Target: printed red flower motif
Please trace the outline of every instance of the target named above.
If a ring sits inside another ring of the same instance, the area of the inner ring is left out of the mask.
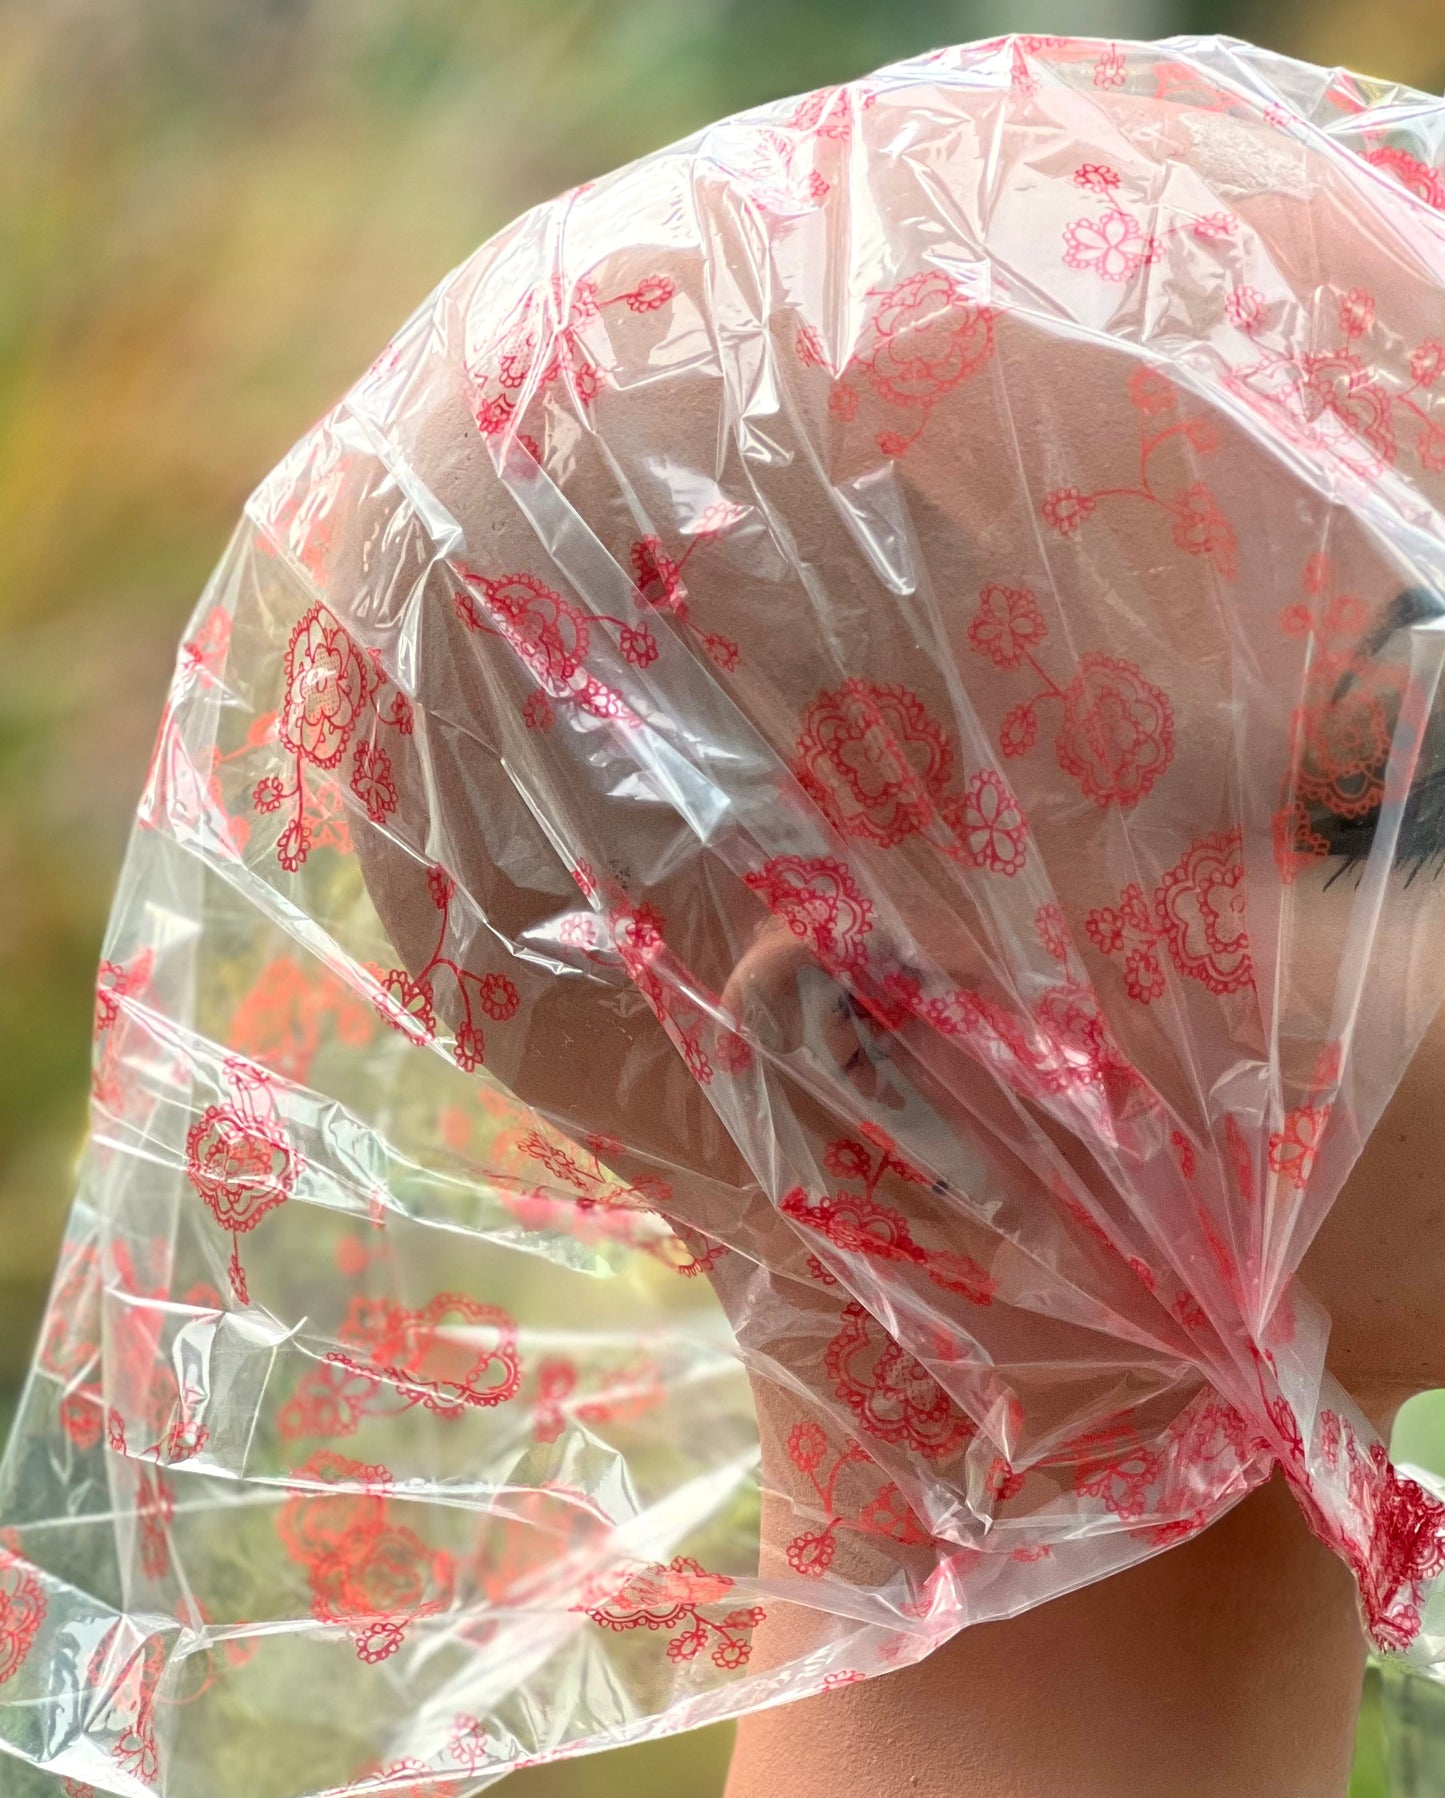
[[[845,1138],[836,1140],[828,1145],[824,1152],[823,1161],[825,1168],[840,1178],[866,1180],[872,1172],[873,1158],[868,1149],[855,1140]]]
[[[315,1557],[309,1564],[314,1613],[320,1621],[368,1625],[365,1643],[359,1644],[360,1658],[367,1661],[388,1658],[401,1644],[401,1622],[417,1614],[436,1590],[450,1587],[449,1557],[430,1548],[412,1529],[385,1522],[362,1536],[344,1535],[327,1552]],[[390,1629],[376,1630],[378,1621],[391,1625]]]
[[[494,629],[511,644],[544,689],[554,697],[571,697],[574,680],[582,669],[591,643],[588,622],[581,610],[532,574],[517,572],[490,579],[469,573],[466,585],[456,593],[455,602],[459,616],[472,630]]]
[[[28,1656],[47,1611],[46,1597],[30,1565],[8,1549],[0,1548],[0,1687],[15,1676]]]
[[[1093,83],[1098,88],[1105,89],[1123,86],[1127,78],[1127,68],[1123,51],[1117,43],[1109,43],[1100,54],[1094,66]]]
[[[1113,804],[1126,811],[1139,803],[1171,764],[1174,746],[1173,714],[1167,695],[1147,681],[1135,665],[1097,652],[1088,652],[1080,659],[1079,670],[1063,694],[1064,717],[1054,745],[1061,768],[1079,781],[1086,795],[1102,808]]]
[[[1038,729],[1038,713],[1035,701],[1024,701],[1012,708],[1005,716],[1000,725],[999,738],[1001,752],[1007,759],[1016,759],[1027,753],[1037,741]]]
[[[985,867],[1011,878],[1021,870],[1026,860],[1027,827],[1017,801],[997,772],[985,769],[972,777],[962,801],[950,808],[950,820],[959,840],[958,858],[970,866]]]
[[[517,987],[508,977],[494,972],[481,977],[478,983],[478,997],[482,1010],[496,1022],[507,1022],[516,1015],[520,1004],[520,997]]]
[[[492,1408],[515,1397],[522,1383],[515,1322],[506,1312],[458,1293],[441,1293],[417,1310],[382,1302],[375,1305],[356,1300],[339,1338],[358,1353],[336,1351],[327,1356],[328,1361],[391,1386],[407,1405],[419,1405],[441,1417],[458,1417],[471,1407]]]
[[[1232,525],[1220,510],[1212,492],[1204,483],[1194,483],[1171,507],[1175,514],[1172,532],[1176,545],[1191,555],[1212,557],[1224,579],[1233,580],[1235,572],[1236,540]]]
[[[1350,349],[1339,349],[1268,359],[1237,370],[1229,377],[1229,385],[1262,410],[1296,441],[1323,448],[1358,473],[1376,474],[1396,460],[1397,450],[1390,397]]]
[[[677,290],[675,281],[661,274],[653,273],[643,277],[636,288],[625,295],[619,296],[631,311],[640,313],[658,310],[674,298]]]
[[[188,1179],[223,1230],[236,1234],[251,1231],[263,1216],[289,1197],[297,1171],[297,1160],[281,1125],[233,1104],[208,1106],[187,1133],[185,1149]]]
[[[805,1472],[812,1472],[822,1465],[828,1450],[827,1435],[816,1421],[805,1421],[793,1425],[790,1431],[787,1444],[789,1456],[795,1466]]]
[[[1010,588],[994,583],[982,588],[978,610],[968,625],[967,637],[971,647],[1005,669],[1016,667],[1028,651],[1042,642],[1046,634],[1044,622],[1036,597],[1028,588]]]
[[[1411,354],[1410,361],[1411,374],[1416,385],[1427,390],[1433,387],[1445,371],[1445,346],[1437,336],[1422,341]]]
[[[1178,971],[1199,981],[1215,994],[1235,992],[1252,985],[1252,966],[1245,920],[1241,834],[1239,830],[1215,834],[1193,844],[1179,863],[1165,875],[1154,896],[1160,931]]]
[[[918,1361],[891,1337],[862,1305],[852,1300],[843,1311],[842,1328],[826,1347],[824,1364],[835,1384],[836,1396],[848,1404],[867,1433],[888,1444],[903,1444],[928,1460],[939,1460],[955,1453],[976,1435],[976,1426]]]
[[[1097,219],[1082,218],[1069,224],[1064,231],[1065,252],[1063,260],[1067,266],[1092,272],[1107,282],[1122,282],[1134,275],[1141,266],[1158,258],[1159,247],[1155,238],[1146,234],[1132,214],[1116,206],[1110,208]]]
[[[915,695],[899,685],[883,686],[851,678],[834,691],[821,693],[807,709],[795,752],[795,773],[801,785],[839,831],[891,848],[923,827],[934,815],[953,768],[953,751],[946,737]]]
[[[732,1671],[746,1663],[752,1650],[746,1634],[765,1618],[761,1607],[745,1607],[730,1612],[718,1622],[704,1616],[703,1611],[724,1601],[736,1583],[728,1576],[705,1572],[698,1561],[678,1555],[667,1566],[653,1565],[637,1570],[605,1603],[579,1606],[601,1627],[622,1632],[641,1627],[650,1631],[675,1629],[680,1623],[688,1626],[668,1644],[668,1658],[679,1662],[693,1659],[715,1637],[711,1659],[717,1667]]]
[[[1118,954],[1131,939],[1136,937],[1150,943],[1153,938],[1153,923],[1148,903],[1141,887],[1132,881],[1121,891],[1119,907],[1101,907],[1092,909],[1085,918],[1085,932],[1103,955]]]
[[[1254,331],[1264,320],[1267,310],[1266,296],[1256,287],[1243,285],[1233,288],[1226,298],[1224,309],[1227,321],[1236,328],[1246,332]]]
[[[1382,169],[1418,198],[1437,210],[1445,210],[1445,181],[1439,172],[1404,149],[1382,147],[1366,152],[1366,161]]]
[[[1148,1508],[1149,1494],[1158,1481],[1163,1465],[1160,1455],[1126,1434],[1118,1446],[1098,1457],[1082,1460],[1074,1469],[1073,1488],[1078,1495],[1099,1499],[1108,1511],[1126,1521],[1138,1520]]]
[[[1052,958],[1062,963],[1067,963],[1070,953],[1070,942],[1068,929],[1061,906],[1057,901],[1049,901],[1039,906],[1034,919],[1035,931],[1042,945]]]
[[[913,273],[880,297],[871,322],[872,344],[862,365],[878,393],[895,404],[913,407],[932,407],[940,396],[975,374],[989,359],[993,350],[992,312],[976,303],[956,279],[937,269]]]
[[[1078,530],[1084,521],[1095,509],[1097,501],[1093,496],[1083,494],[1077,487],[1065,487],[1051,491],[1042,502],[1041,511],[1046,522],[1062,535],[1067,536]]]
[[[1423,468],[1432,473],[1445,472],[1445,426],[1427,420],[1421,427],[1415,439],[1415,452]]]
[[[1295,880],[1303,867],[1329,854],[1328,839],[1313,829],[1310,812],[1302,803],[1295,801],[1288,805],[1277,809],[1272,818],[1272,833],[1275,862],[1283,882],[1288,885]]]
[[[1269,1164],[1272,1170],[1285,1176],[1293,1186],[1302,1189],[1308,1182],[1330,1112],[1329,1105],[1302,1105],[1291,1109],[1286,1115],[1283,1131],[1271,1133],[1268,1152]]]
[[[836,1540],[833,1532],[828,1530],[821,1532],[807,1532],[795,1537],[786,1547],[786,1557],[790,1568],[802,1578],[821,1578],[831,1566],[836,1554]]]
[[[1375,322],[1375,299],[1363,289],[1352,289],[1341,298],[1339,313],[1341,331],[1348,339],[1366,334]]]
[[[826,353],[820,334],[812,324],[804,323],[799,325],[795,339],[795,351],[800,362],[807,367],[823,367],[827,365]]]
[[[1074,172],[1073,180],[1075,185],[1102,194],[1107,194],[1119,186],[1121,177],[1118,172],[1110,166],[1096,163],[1084,163]]]
[[[761,898],[773,914],[784,919],[792,933],[808,944],[822,965],[831,969],[854,972],[866,961],[866,939],[873,925],[873,908],[845,864],[835,858],[788,855],[771,858],[760,871],[744,875],[745,884]]]
[[[277,727],[282,743],[320,768],[332,768],[340,761],[358,717],[376,684],[376,674],[353,640],[326,607],[317,602],[303,616],[292,631],[285,661],[285,692]]]
[[[306,1483],[285,1500],[277,1517],[277,1532],[288,1555],[305,1567],[311,1589],[313,1614],[321,1621],[347,1624],[359,1659],[374,1663],[397,1652],[410,1622],[445,1608],[455,1584],[451,1556],[429,1546],[412,1530],[394,1523],[387,1500],[392,1478],[384,1466],[363,1464],[324,1449],[311,1457],[297,1472]]]
[[[1298,803],[1316,803],[1340,818],[1364,818],[1382,803],[1400,690],[1392,671],[1364,666],[1347,683],[1321,683],[1319,694],[1297,708],[1294,719],[1296,746],[1294,781]],[[1311,834],[1307,812],[1303,819],[1305,831]]]
[[[782,1213],[816,1230],[846,1253],[871,1255],[883,1260],[921,1263],[926,1259],[924,1251],[913,1241],[904,1216],[867,1195],[840,1194],[811,1198],[800,1185],[794,1187],[778,1202]]]
[[[382,747],[359,740],[355,747],[351,789],[360,800],[372,822],[380,824],[397,809],[398,796],[389,755]]]
[[[378,1005],[378,1012],[385,1022],[413,1040],[430,1040],[436,1033],[434,995],[428,980],[414,978],[403,969],[390,969],[379,975],[385,997]]]

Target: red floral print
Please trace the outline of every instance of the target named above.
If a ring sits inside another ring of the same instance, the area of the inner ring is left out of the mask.
[[[155,968],[155,953],[145,948],[124,964],[106,959],[101,962],[96,982],[93,1039],[95,1044],[91,1082],[92,1097],[99,1104],[118,1111],[124,1103],[124,1092],[121,1078],[123,1030],[117,1028],[127,1007],[125,1001],[141,1000],[149,986]]]
[[[634,289],[602,298],[595,280],[583,279],[565,288],[559,276],[525,294],[500,334],[468,362],[475,389],[474,414],[483,437],[496,438],[514,430],[520,410],[556,386],[562,386],[585,408],[591,405],[602,387],[603,371],[585,342],[587,329],[605,308],[620,306],[637,315],[657,313],[676,297],[676,283],[667,275],[652,272],[642,278]]]
[[[1363,1451],[1349,1421],[1328,1413],[1333,1465],[1343,1460],[1347,1471],[1347,1517],[1327,1515],[1316,1496],[1297,1478],[1293,1484],[1307,1521],[1321,1539],[1347,1560],[1356,1576],[1367,1624],[1376,1647],[1387,1653],[1407,1650],[1419,1634],[1427,1588],[1445,1569],[1445,1505],[1391,1465],[1384,1445],[1376,1440]],[[1323,1430],[1327,1413],[1319,1418]]]
[[[1228,385],[1290,438],[1338,459],[1357,474],[1374,475],[1396,462],[1399,451],[1398,417],[1415,430],[1414,449],[1423,466],[1435,472],[1442,464],[1439,443],[1445,432],[1423,407],[1419,397],[1431,391],[1441,372],[1439,339],[1425,338],[1410,354],[1411,385],[1392,390],[1367,360],[1366,342],[1377,329],[1377,305],[1373,294],[1354,288],[1338,298],[1339,347],[1288,354],[1270,350],[1258,361],[1231,371]]]
[[[1269,310],[1267,298],[1257,287],[1242,285],[1232,288],[1225,301],[1225,315],[1229,323],[1238,329],[1247,333],[1256,330],[1265,322]]]
[[[1114,804],[1124,811],[1139,803],[1171,763],[1174,745],[1173,710],[1165,693],[1148,681],[1134,664],[1092,650],[1081,655],[1074,678],[1063,688],[1048,674],[1033,651],[1047,640],[1047,628],[1030,590],[986,587],[968,633],[969,645],[1005,670],[1025,665],[1040,684],[1039,691],[1006,714],[998,735],[1003,756],[1016,759],[1028,753],[1038,739],[1038,709],[1044,700],[1058,700],[1063,712],[1054,747],[1061,768],[1078,780],[1085,793],[1103,808]],[[997,813],[1002,795],[987,801]]]
[[[267,962],[235,1009],[228,1044],[235,1052],[297,1083],[305,1083],[314,1059],[328,1039],[352,1048],[364,1047],[375,1035],[374,1013],[324,967],[309,971],[293,957],[282,954]]]
[[[470,1072],[485,1062],[486,1040],[475,1013],[504,1024],[517,1016],[522,998],[512,978],[495,971],[480,973],[465,967],[446,950],[453,930],[452,916],[457,884],[446,871],[434,864],[427,872],[427,891],[440,916],[437,939],[430,958],[415,974],[399,968],[371,970],[378,982],[377,1011],[385,1022],[417,1042],[431,1043],[437,1039],[436,982],[445,974],[462,1008],[452,1044],[452,1056],[463,1071]]]
[[[1016,667],[1030,651],[1044,642],[1046,629],[1037,599],[1028,588],[1010,588],[994,583],[984,587],[980,594],[979,608],[969,624],[967,635],[970,646],[1005,670]]]
[[[853,1300],[844,1309],[842,1326],[826,1347],[825,1368],[835,1384],[835,1395],[849,1405],[865,1432],[886,1443],[903,1445],[928,1460],[939,1460],[953,1455],[977,1434],[976,1424],[960,1410],[924,1366],[897,1343],[862,1305]]]
[[[298,871],[318,842],[331,836],[319,795],[308,801],[303,769],[307,764],[321,771],[336,770],[365,718],[409,736],[413,727],[410,700],[398,690],[382,712],[378,695],[387,682],[378,659],[363,652],[332,612],[319,602],[307,609],[292,631],[285,660],[284,693],[275,724],[276,739],[293,757],[290,784],[273,775],[264,776],[254,787],[253,804],[263,814],[277,813],[288,799],[296,802],[278,839],[277,858],[288,872]],[[390,758],[375,742],[359,738],[353,754],[351,790],[374,823],[382,823],[395,811],[398,799]],[[349,847],[342,836],[335,846]]]
[[[746,1664],[751,1654],[750,1632],[766,1617],[763,1608],[755,1606],[734,1609],[718,1621],[705,1615],[705,1610],[721,1607],[736,1584],[729,1576],[705,1572],[697,1561],[679,1554],[666,1565],[652,1565],[636,1571],[605,1602],[583,1607],[594,1622],[606,1629],[618,1632],[644,1628],[650,1631],[680,1631],[668,1642],[667,1657],[674,1662],[690,1661],[709,1647],[713,1665],[732,1671]]]
[[[924,828],[933,817],[953,773],[953,750],[941,728],[930,718],[917,696],[900,686],[884,686],[851,678],[841,688],[820,694],[806,712],[795,752],[795,771],[802,786],[842,834],[863,838],[887,848]]]
[[[1397,449],[1390,396],[1352,350],[1342,349],[1269,359],[1235,371],[1230,383],[1268,411],[1272,421],[1297,441],[1318,446],[1361,474],[1377,474],[1396,461]]]
[[[717,1070],[743,1072],[751,1063],[747,1045],[726,1025],[717,1023],[722,1001],[715,1000],[713,1010],[705,1010],[691,994],[692,977],[681,974],[665,941],[665,920],[653,906],[624,906],[607,922],[612,943],[630,979],[658,1019],[699,1085],[710,1085]]]
[[[385,1302],[353,1301],[351,1312],[338,1337],[348,1347],[328,1353],[327,1362],[353,1377],[390,1387],[406,1406],[417,1406],[444,1418],[458,1418],[472,1407],[491,1408],[513,1399],[520,1389],[521,1375],[515,1323],[506,1312],[458,1293],[441,1293],[417,1310]]]
[[[1251,987],[1253,976],[1244,912],[1243,866],[1240,830],[1226,833],[1216,833],[1193,845],[1181,861],[1165,875],[1154,897],[1160,930],[1177,969],[1219,995]]]
[[[876,340],[866,367],[869,378],[879,392],[899,405],[930,407],[940,395],[974,375],[992,353],[991,314],[973,303],[957,282],[939,270],[912,274],[879,298],[871,321]]]
[[[1085,931],[1103,955],[1123,955],[1126,989],[1131,997],[1145,1004],[1163,995],[1166,981],[1157,951],[1163,946],[1178,973],[1201,983],[1212,993],[1223,995],[1252,987],[1253,976],[1244,913],[1243,864],[1239,829],[1226,833],[1216,833],[1195,843],[1147,897],[1135,882],[1122,891],[1118,906],[1095,908],[1086,915]]]
[[[1291,1185],[1301,1189],[1307,1185],[1328,1117],[1330,1108],[1326,1105],[1301,1105],[1293,1108],[1287,1113],[1282,1131],[1271,1133],[1268,1151],[1269,1164],[1272,1170],[1283,1175]]]
[[[1093,83],[1096,88],[1106,89],[1120,87],[1127,81],[1127,65],[1122,48],[1116,43],[1109,43],[1100,53],[1095,63],[1093,73]]]
[[[1437,210],[1445,210],[1445,180],[1438,171],[1406,150],[1382,146],[1366,152],[1366,161],[1387,173],[1418,198]]]
[[[745,882],[776,916],[783,918],[794,935],[805,941],[823,966],[839,972],[856,973],[866,964],[867,940],[873,926],[873,908],[846,865],[835,858],[786,855],[771,858],[761,870],[744,875]]]
[[[905,1215],[876,1199],[879,1183],[890,1178],[911,1186],[930,1186],[930,1177],[906,1161],[891,1137],[864,1124],[869,1143],[847,1138],[833,1140],[823,1152],[824,1167],[841,1181],[857,1182],[863,1187],[860,1193],[840,1192],[813,1197],[800,1185],[789,1190],[778,1203],[783,1214],[823,1235],[840,1251],[918,1266],[937,1285],[984,1306],[994,1297],[994,1280],[972,1257],[952,1249],[928,1249],[915,1242]]]
[[[278,738],[287,747],[322,769],[334,767],[340,760],[375,685],[375,673],[343,627],[320,603],[313,605],[293,630],[285,662],[285,694],[278,724]]]
[[[388,1496],[392,1479],[384,1467],[359,1463],[323,1449],[297,1470],[298,1484],[277,1513],[277,1533],[288,1555],[305,1568],[311,1590],[313,1614],[322,1622],[345,1625],[361,1661],[374,1662],[389,1658],[402,1646],[409,1625],[448,1606],[455,1585],[452,1557],[427,1545],[414,1530],[396,1523]]]
[[[1366,820],[1384,803],[1396,732],[1405,727],[1419,739],[1429,715],[1429,700],[1407,669],[1360,650],[1370,611],[1356,596],[1333,593],[1328,558],[1316,557],[1305,571],[1304,590],[1315,605],[1291,605],[1281,619],[1287,633],[1307,640],[1310,652],[1303,698],[1291,717],[1291,766],[1274,823],[1275,858],[1283,880],[1292,880],[1306,863],[1329,853],[1330,841],[1315,825],[1329,819]]]
[[[1075,1448],[1086,1450],[1074,1468],[1072,1486],[1076,1494],[1098,1500],[1111,1514],[1131,1523],[1140,1519],[1148,1511],[1151,1492],[1157,1486],[1164,1463],[1160,1453],[1143,1445],[1128,1429],[1104,1429],[1077,1438]],[[1091,1458],[1086,1453],[1097,1443],[1101,1452]]]
[[[0,1546],[0,1687],[14,1677],[27,1659],[46,1614],[46,1597],[34,1572],[20,1556]]]
[[[1084,494],[1076,487],[1063,487],[1051,491],[1042,503],[1041,512],[1046,522],[1061,535],[1067,536],[1073,534],[1095,510],[1098,502],[1094,496]]]
[[[233,1236],[231,1279],[237,1298],[248,1303],[245,1277],[239,1258],[239,1236],[254,1229],[264,1216],[290,1197],[302,1164],[279,1117],[268,1076],[253,1064],[234,1059],[226,1062],[226,1075],[234,1097],[229,1104],[210,1104],[190,1127],[185,1141],[186,1176],[221,1228]]]
[[[977,374],[990,361],[994,350],[993,311],[973,298],[959,280],[941,270],[931,269],[910,274],[890,289],[869,293],[873,304],[862,348],[849,364],[830,398],[830,411],[845,419],[856,413],[860,380],[887,404],[919,414],[910,431],[885,431],[878,435],[879,448],[890,457],[902,456],[920,436],[934,407],[944,396]]]
[[[701,546],[715,541],[734,527],[745,516],[743,508],[720,501],[707,509],[699,520],[686,550],[676,559],[667,553],[656,534],[634,541],[629,552],[640,603],[665,614],[696,641],[710,660],[726,672],[735,673],[741,660],[739,646],[733,639],[697,624],[683,577],[687,562]]]
[[[1212,454],[1218,441],[1206,419],[1176,416],[1178,394],[1174,384],[1144,363],[1136,367],[1127,384],[1128,395],[1138,414],[1140,431],[1137,485],[1102,488],[1087,493],[1072,485],[1048,492],[1039,507],[1046,522],[1062,536],[1075,535],[1103,501],[1139,500],[1161,511],[1170,519],[1173,542],[1185,553],[1209,559],[1223,580],[1232,581],[1236,573],[1237,545],[1234,529],[1207,484],[1196,481],[1175,496],[1161,491],[1151,465],[1161,447],[1178,438],[1197,455]]]
[[[807,1529],[791,1538],[784,1551],[792,1572],[806,1579],[822,1579],[834,1563],[839,1530],[857,1530],[911,1546],[927,1542],[930,1538],[893,1481],[876,1487],[867,1479],[868,1498],[858,1505],[841,1490],[850,1469],[871,1467],[871,1457],[857,1442],[847,1438],[840,1450],[834,1448],[820,1424],[809,1422],[792,1426],[787,1442],[788,1456],[794,1467],[804,1476],[825,1519],[821,1527]]]
[[[1112,206],[1097,219],[1081,218],[1069,224],[1064,231],[1065,251],[1063,261],[1070,267],[1091,272],[1106,282],[1121,282],[1129,279],[1145,264],[1158,259],[1161,249],[1157,239],[1144,231],[1132,214],[1117,206]]]
[[[1081,657],[1078,672],[1063,693],[1063,720],[1054,744],[1060,767],[1078,780],[1085,794],[1101,807],[1112,805],[1128,810],[1145,796],[1172,761],[1174,746],[1173,713],[1168,698],[1131,663],[1095,651]]]
[[[1223,514],[1208,487],[1202,483],[1195,483],[1183,493],[1175,504],[1175,514],[1172,530],[1175,543],[1188,554],[1211,557],[1224,579],[1234,579],[1236,542],[1233,529]]]
[[[1085,918],[1085,931],[1101,953],[1112,956],[1122,954],[1126,989],[1131,998],[1146,1004],[1164,993],[1166,982],[1156,951],[1160,935],[1150,900],[1136,883],[1130,883],[1122,890],[1117,907],[1099,907],[1090,911]]]
[[[614,628],[623,660],[641,669],[655,661],[660,651],[650,628],[616,616],[586,612],[532,574],[521,572],[486,578],[462,564],[458,570],[463,583],[453,598],[457,616],[475,634],[496,636],[508,643],[547,701],[571,703],[596,716],[631,721],[635,715],[619,692],[587,670],[587,661],[593,649],[593,626],[606,625]]]
[[[999,775],[990,769],[974,774],[959,806],[950,809],[950,816],[959,844],[959,856],[968,866],[983,867],[1010,876],[1020,871],[1026,858],[1027,827],[1020,807]]]

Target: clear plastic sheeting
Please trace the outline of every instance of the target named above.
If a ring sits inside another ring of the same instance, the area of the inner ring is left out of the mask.
[[[265,1798],[475,1792],[517,1766],[687,1727],[909,1663],[971,1623],[1016,1613],[1189,1538],[1277,1468],[1355,1575],[1373,1639],[1430,1666],[1445,1655],[1430,1591],[1445,1560],[1445,1505],[1398,1469],[1325,1364],[1329,1320],[1294,1273],[1443,996],[1439,685],[1445,586],[1445,110],[1440,102],[1224,43],[1009,39],[939,53],[742,115],[528,213],[442,282],[363,377],[258,489],[186,632],[121,883],[97,987],[92,1130],[54,1293],[0,1484],[0,1734],[6,1791]]]

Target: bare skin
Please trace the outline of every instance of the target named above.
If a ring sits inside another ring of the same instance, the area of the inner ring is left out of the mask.
[[[743,1719],[726,1798],[1046,1798],[1342,1798],[1347,1786],[1365,1650],[1352,1579],[1344,1564],[1312,1536],[1288,1488],[1277,1478],[1197,1537],[1142,1564],[1010,1620],[974,1626],[912,1668]],[[1303,1264],[1303,1279],[1335,1319],[1329,1360],[1385,1437],[1402,1400],[1441,1381],[1439,1321],[1445,1314],[1441,1258],[1419,1252],[1444,1223],[1438,1173],[1438,1094],[1445,1089],[1445,1020],[1436,1019]],[[758,1653],[784,1660],[798,1616],[783,1609],[758,1630]]]
[[[918,1666],[743,1719],[725,1798],[1104,1798],[1341,1798],[1347,1783],[1364,1652],[1349,1572],[1309,1532],[1290,1493],[1278,1479],[1247,1498],[1201,1536],[1129,1570],[1007,1621],[968,1628]],[[783,1656],[790,1619],[784,1613],[758,1630],[758,1651]]]

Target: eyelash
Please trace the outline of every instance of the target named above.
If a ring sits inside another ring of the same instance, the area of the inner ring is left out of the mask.
[[[1434,878],[1445,870],[1445,763],[1422,751],[1426,771],[1416,776],[1405,798],[1391,866],[1407,869],[1406,885],[1422,874]],[[1427,621],[1439,621],[1445,609],[1439,596],[1426,587],[1408,588],[1397,595],[1376,625],[1356,647],[1357,663],[1339,679],[1332,698],[1343,701],[1360,665],[1374,662],[1393,636]],[[1356,819],[1318,804],[1307,807],[1311,831],[1327,843],[1326,855],[1342,864],[1327,884],[1353,868],[1362,870],[1372,850],[1382,814],[1378,805]],[[1382,764],[1366,772],[1380,772]]]

